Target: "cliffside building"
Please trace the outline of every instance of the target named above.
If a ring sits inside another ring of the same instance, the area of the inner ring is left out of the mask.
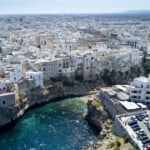
[[[129,89],[130,96],[130,100],[136,102],[141,102],[146,104],[150,104],[150,74],[148,78],[144,77],[135,78],[132,83],[132,85]]]

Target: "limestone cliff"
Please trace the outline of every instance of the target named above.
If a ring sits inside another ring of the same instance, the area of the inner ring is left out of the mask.
[[[30,108],[49,102],[55,101],[59,99],[60,98],[77,96],[81,96],[90,94],[91,88],[90,88],[79,83],[77,83],[72,86],[65,86],[59,83],[57,84],[52,84],[42,89],[40,87],[38,88],[31,89],[30,92],[26,93],[21,93],[23,92],[18,93],[17,102],[18,103],[14,106],[9,108],[5,108],[5,109],[0,108],[0,129],[5,126],[8,125],[13,122],[17,120],[16,119],[20,118],[25,112],[27,110]]]
[[[96,100],[92,100],[94,101],[88,101],[87,105],[88,111],[86,117],[85,117],[89,124],[93,126],[96,130],[101,131],[103,127],[102,125],[103,125],[108,118],[109,118],[107,114],[104,110],[102,105],[100,101]]]

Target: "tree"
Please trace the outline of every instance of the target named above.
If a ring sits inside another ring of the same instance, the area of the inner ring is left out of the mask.
[[[142,63],[142,64],[144,71],[144,75],[147,76],[150,72],[150,60],[147,60],[144,56]]]

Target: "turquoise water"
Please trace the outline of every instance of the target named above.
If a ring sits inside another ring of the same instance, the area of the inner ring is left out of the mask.
[[[87,110],[85,100],[78,98],[72,98],[70,99],[65,99],[65,100],[47,104],[43,106],[29,111],[25,113],[25,114],[17,123],[12,129],[6,132],[0,132],[0,150],[81,150],[84,146],[93,142],[96,140],[97,136],[96,132],[88,126],[87,122],[81,117],[85,114]]]

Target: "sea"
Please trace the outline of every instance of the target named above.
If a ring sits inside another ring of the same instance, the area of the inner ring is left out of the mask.
[[[23,115],[15,125],[6,130],[0,132],[0,150],[82,150],[86,146],[92,144],[98,138],[98,134],[93,128],[88,125],[87,121],[83,117],[87,112],[87,104],[86,106],[87,101],[83,98],[78,97],[76,98],[70,98],[59,100],[61,101],[47,103],[41,106],[28,111]]]

